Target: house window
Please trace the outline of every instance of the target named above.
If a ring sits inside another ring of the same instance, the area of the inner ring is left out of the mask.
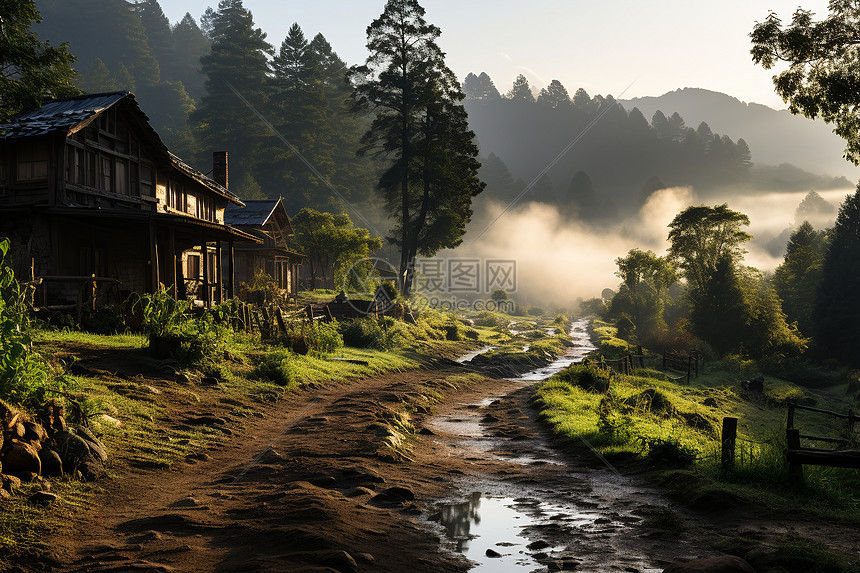
[[[85,184],[84,173],[84,162],[85,158],[84,151],[71,146],[67,146],[66,182],[73,184]]]
[[[154,182],[152,165],[144,162],[140,164],[141,174],[141,195],[152,197],[153,195],[153,184]]]
[[[128,194],[127,165],[124,161],[118,160],[115,163],[115,192],[124,195]]]
[[[110,157],[102,156],[101,159],[101,184],[100,189],[107,191],[113,191],[113,177],[112,162]]]
[[[173,209],[184,212],[186,208],[186,194],[182,185],[172,181],[167,181],[166,200],[166,204]]]
[[[26,144],[19,147],[18,155],[18,181],[22,181],[43,180],[47,179],[48,161],[48,149],[47,145]]]
[[[98,155],[92,152],[87,152],[87,169],[86,184],[90,187],[95,188],[98,177]]]
[[[200,278],[201,274],[200,267],[200,255],[188,255],[186,259],[186,278],[191,279],[196,279]]]
[[[196,216],[200,219],[211,221],[214,221],[214,204],[212,198],[204,194],[201,194],[197,196],[196,202],[197,210]]]

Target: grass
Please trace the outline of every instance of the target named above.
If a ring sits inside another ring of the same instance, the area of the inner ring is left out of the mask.
[[[584,367],[576,366],[538,386],[536,401],[541,417],[559,439],[580,449],[585,441],[600,454],[612,460],[644,459],[664,472],[664,480],[684,502],[705,507],[734,499],[749,503],[761,503],[791,511],[804,511],[860,524],[860,471],[806,465],[804,486],[798,486],[789,480],[784,454],[785,442],[786,402],[792,400],[838,411],[847,411],[851,405],[839,394],[805,389],[784,380],[767,377],[764,396],[748,396],[740,387],[738,376],[754,375],[755,364],[719,363],[708,367],[707,371],[688,386],[674,383],[658,370],[636,370],[631,376],[615,375],[608,394],[589,391]],[[720,433],[722,417],[739,418],[736,469],[726,476],[720,467]],[[794,424],[808,434],[837,437],[842,423],[821,415],[798,411]],[[596,322],[594,332],[599,338],[601,349],[626,349],[609,324]],[[662,407],[656,408],[641,396],[645,391],[659,396]],[[677,463],[680,469],[671,469],[664,455],[668,452]],[[694,462],[683,467],[684,452],[692,454]]]
[[[148,338],[145,334],[137,333],[128,333],[109,335],[102,335],[70,330],[54,330],[43,329],[35,331],[34,341],[38,343],[53,344],[81,344],[114,348],[128,348],[133,349],[146,348],[148,344]]]

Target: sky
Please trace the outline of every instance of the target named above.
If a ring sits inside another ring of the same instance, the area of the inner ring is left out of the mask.
[[[726,93],[746,102],[757,102],[780,110],[787,106],[773,93],[772,73],[751,63],[749,34],[755,22],[765,19],[771,9],[787,23],[800,2],[821,17],[826,15],[827,0],[725,0],[718,2],[679,0],[447,0],[422,0],[427,20],[442,29],[440,44],[446,55],[446,63],[462,80],[468,72],[487,72],[502,93],[507,91],[518,74],[525,74],[532,86],[540,89],[556,78],[572,93],[581,86],[590,94],[610,94],[620,99],[659,95],[683,87],[697,87]],[[279,46],[293,22],[298,22],[308,38],[321,31],[341,57],[349,64],[362,63],[366,57],[366,26],[384,10],[385,0],[245,0],[244,5],[253,13],[256,25],[267,33],[269,43]],[[160,5],[173,24],[189,12],[197,19],[208,6],[216,7],[217,0],[161,0]]]

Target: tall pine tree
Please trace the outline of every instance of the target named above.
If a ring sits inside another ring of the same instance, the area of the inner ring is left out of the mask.
[[[262,109],[267,101],[268,81],[268,56],[274,52],[266,40],[266,34],[255,26],[251,12],[244,7],[242,0],[222,0],[213,16],[212,43],[211,53],[202,58],[202,69],[206,76],[206,94],[189,118],[202,152],[197,162],[203,167],[211,160],[207,154],[217,150],[225,150],[229,153],[231,178],[237,181],[250,181],[248,177],[264,155],[272,136],[251,110],[237,96],[233,88],[255,108]],[[233,191],[241,196],[244,191],[240,188]]]
[[[371,109],[376,115],[363,140],[363,151],[380,154],[387,161],[388,167],[380,179],[379,186],[395,224],[389,240],[400,248],[401,293],[408,296],[412,287],[414,260],[418,253],[429,257],[442,248],[453,247],[460,243],[471,214],[471,199],[484,188],[477,176],[477,151],[461,102],[464,97],[453,74],[444,63],[444,55],[436,42],[442,31],[424,19],[425,11],[416,0],[389,0],[381,16],[372,22],[367,31],[369,56],[364,66],[353,68],[352,75],[355,85],[354,97],[360,109]]]

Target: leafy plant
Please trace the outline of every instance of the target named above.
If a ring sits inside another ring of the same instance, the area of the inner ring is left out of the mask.
[[[162,284],[154,293],[142,294],[133,307],[133,312],[140,308],[142,316],[142,326],[145,331],[152,336],[166,337],[170,336],[179,337],[190,320],[189,312],[192,304],[188,301],[174,299]]]
[[[44,399],[45,393],[51,385],[62,385],[66,379],[57,377],[43,358],[32,347],[30,312],[29,304],[31,287],[26,287],[20,284],[15,277],[14,272],[4,261],[10,246],[9,240],[3,237],[0,241],[0,399],[19,404],[33,405]]]

